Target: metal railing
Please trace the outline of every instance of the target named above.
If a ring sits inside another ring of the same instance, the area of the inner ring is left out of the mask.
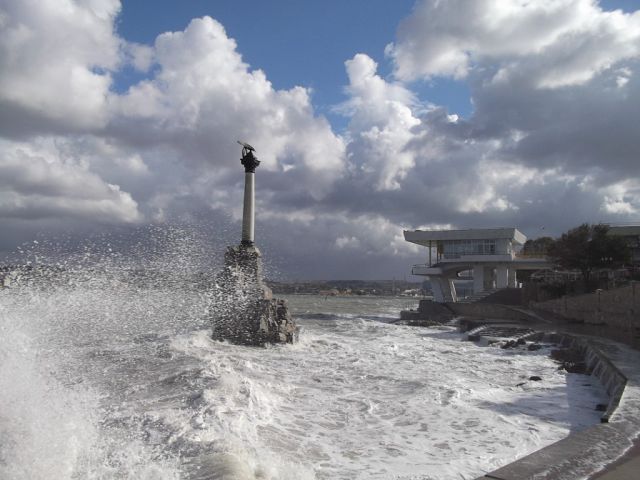
[[[526,252],[528,253],[521,252],[517,252],[519,253],[515,253],[515,258],[534,258],[547,259],[547,254],[544,252]]]

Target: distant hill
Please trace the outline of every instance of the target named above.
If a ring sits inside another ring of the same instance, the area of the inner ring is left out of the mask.
[[[269,287],[273,290],[274,294],[319,294],[337,291],[340,295],[379,295],[389,296],[405,294],[412,294],[419,295],[426,292],[422,292],[423,282],[410,282],[403,280],[328,280],[324,281],[312,281],[290,282],[267,281]]]

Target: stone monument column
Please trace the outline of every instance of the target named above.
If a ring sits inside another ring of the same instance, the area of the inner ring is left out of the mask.
[[[245,169],[244,199],[243,210],[242,239],[241,244],[245,246],[252,246],[255,240],[254,236],[255,224],[255,170],[261,162],[254,156],[255,149],[246,143],[238,142],[243,146],[241,162]]]
[[[254,245],[255,213],[255,208],[254,204],[255,200],[255,173],[253,172],[245,171],[244,199],[242,233],[242,245]]]
[[[244,345],[264,345],[268,343],[294,343],[298,337],[298,328],[291,317],[285,300],[273,298],[272,292],[263,280],[261,253],[254,243],[255,199],[255,169],[260,163],[254,154],[255,149],[246,143],[238,142],[243,146],[241,162],[245,170],[242,239],[240,245],[226,248],[224,268],[216,277],[213,299],[214,303],[211,307],[213,329],[212,338]]]

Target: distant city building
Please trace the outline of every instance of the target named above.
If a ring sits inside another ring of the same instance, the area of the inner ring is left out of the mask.
[[[526,240],[526,236],[515,228],[495,228],[489,229],[445,230],[426,230],[404,231],[405,240],[427,248],[427,263],[413,266],[411,274],[429,277],[435,302],[458,302],[455,283],[459,280],[473,280],[473,295],[478,295],[498,289],[518,286],[517,277],[517,270],[537,270],[551,268],[551,264],[543,257],[532,257],[518,254]]]

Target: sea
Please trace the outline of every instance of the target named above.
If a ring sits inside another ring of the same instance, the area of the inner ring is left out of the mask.
[[[607,393],[594,377],[561,371],[549,355],[552,345],[536,351],[481,345],[466,340],[453,324],[429,329],[395,324],[401,310],[418,305],[416,298],[298,295],[285,297],[300,328],[299,343],[258,348],[212,341],[209,317],[215,305],[207,288],[183,275],[178,278],[141,274],[120,257],[105,262],[104,255],[99,262],[68,262],[51,274],[28,274],[0,292],[0,478],[4,480],[74,479],[211,480],[472,479],[600,421],[596,405],[607,402]],[[171,261],[168,271],[180,270]]]

